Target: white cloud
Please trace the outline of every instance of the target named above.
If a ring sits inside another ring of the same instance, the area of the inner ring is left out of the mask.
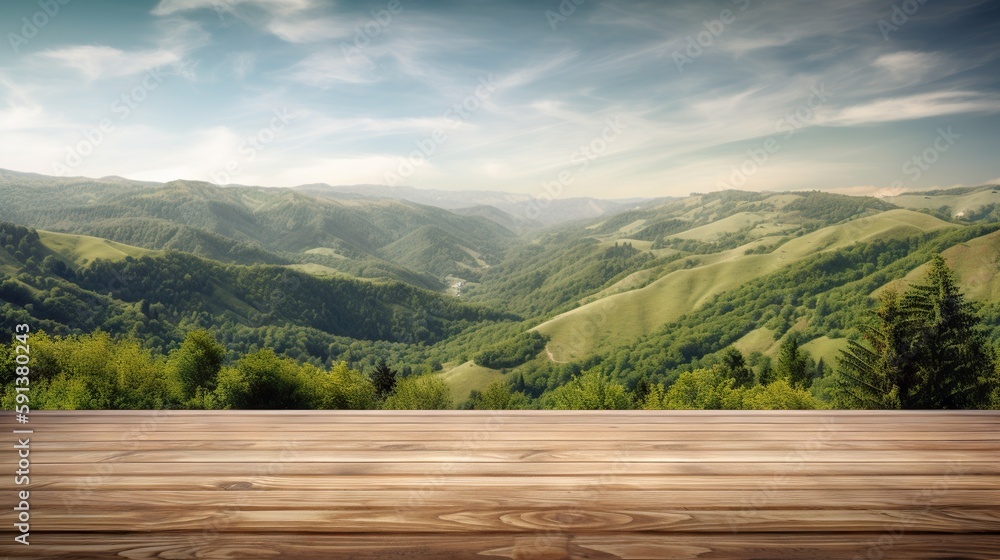
[[[57,128],[64,127],[65,123],[53,116],[48,114],[31,89],[8,79],[5,75],[0,74],[0,92],[3,92],[3,105],[0,105],[0,129],[7,131],[47,128]]]
[[[178,53],[167,50],[153,50],[126,52],[109,46],[85,45],[43,51],[34,56],[74,69],[90,81],[103,78],[130,75],[143,72],[155,67],[179,63],[182,59]]]
[[[271,21],[266,27],[268,31],[283,40],[292,43],[308,43],[346,37],[349,33],[345,34],[337,32],[346,26],[342,23],[330,18],[278,18]]]
[[[349,57],[336,50],[335,51],[321,52],[310,55],[295,65],[290,72],[290,79],[309,85],[320,87],[328,87],[340,83],[359,84],[372,83],[380,80],[376,73],[376,66],[373,61],[363,54],[355,54]]]
[[[1000,112],[1000,98],[973,92],[934,92],[901,97],[880,99],[870,102],[845,108],[823,116],[821,120],[822,124],[842,126],[847,126],[916,119],[944,115],[966,113],[991,113]]]
[[[151,13],[157,16],[163,16],[181,12],[203,9],[231,11],[242,5],[250,5],[274,13],[285,13],[301,11],[312,7],[315,3],[311,0],[161,0]]]
[[[557,69],[565,68],[565,65],[575,58],[578,53],[574,52],[563,52],[545,61],[538,63],[524,66],[501,77],[497,85],[501,89],[511,89],[530,84],[540,79],[550,76]]]
[[[879,56],[874,62],[874,66],[889,73],[893,78],[907,80],[918,80],[939,64],[940,58],[934,54],[911,51],[899,51]]]

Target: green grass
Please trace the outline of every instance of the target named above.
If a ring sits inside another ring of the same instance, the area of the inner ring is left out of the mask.
[[[732,345],[746,355],[755,352],[759,352],[770,355],[776,349],[780,343],[774,337],[774,332],[770,329],[761,327],[746,334]]]
[[[42,244],[74,266],[82,267],[98,259],[114,261],[120,261],[129,256],[136,257],[157,253],[155,251],[118,243],[104,239],[90,236],[59,233],[39,230],[39,236]]]
[[[323,247],[319,247],[304,251],[305,254],[316,254],[330,257],[338,259],[347,259],[347,257],[339,253],[335,250],[331,248]]]
[[[817,361],[822,358],[824,362],[827,366],[835,367],[837,363],[837,358],[840,354],[840,351],[847,348],[849,341],[845,338],[830,338],[826,336],[822,336],[818,338],[802,344],[801,348],[809,352],[813,359]]]
[[[287,265],[287,267],[304,273],[319,277],[330,278],[328,277],[345,278],[353,278],[352,276],[327,266],[314,263],[306,263],[304,264],[297,264]]]
[[[769,255],[743,255],[743,247],[702,259],[711,263],[689,269],[674,271],[641,288],[609,296],[587,304],[560,315],[536,327],[542,333],[550,337],[549,347],[556,359],[562,361],[575,361],[614,347],[627,344],[699,307],[717,295],[759,277],[772,273],[820,252],[830,251],[880,238],[900,237],[955,226],[926,214],[899,209],[821,229],[789,241]]]
[[[467,401],[472,390],[482,391],[491,383],[503,377],[500,371],[480,366],[470,361],[438,374],[450,388],[452,397],[456,405],[461,405]]]
[[[944,251],[942,255],[954,272],[959,286],[969,299],[981,302],[1000,301],[1000,230],[956,245]],[[904,277],[878,289],[871,295],[876,296],[890,286],[902,292],[910,285],[923,279],[927,271],[927,265],[921,265],[911,271]]]
[[[726,233],[735,233],[746,227],[768,219],[768,215],[762,213],[740,212],[705,225],[693,228],[671,236],[675,238],[710,242],[716,240]]]
[[[950,207],[952,215],[975,210],[992,203],[1000,203],[1000,189],[989,190],[987,189],[960,195],[949,195],[945,194],[929,196],[918,194],[909,194],[886,198],[887,201],[904,208],[919,209],[935,209],[945,206]]]

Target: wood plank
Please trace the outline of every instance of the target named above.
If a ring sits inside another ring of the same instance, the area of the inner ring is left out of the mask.
[[[712,488],[720,490],[749,490],[757,492],[769,492],[781,490],[927,490],[946,480],[948,489],[977,490],[1000,490],[1000,475],[969,475],[948,477],[919,475],[881,476],[843,475],[839,476],[793,475],[766,477],[739,475],[711,476],[676,475],[672,476],[611,474],[568,476],[562,475],[540,476],[464,476],[442,475],[430,477],[383,475],[326,476],[313,474],[294,476],[226,476],[195,474],[110,476],[84,475],[60,475],[32,475],[31,487],[36,490],[56,490],[67,493],[99,491],[142,490],[172,490],[176,491],[213,490],[245,491],[300,490],[339,491],[350,490],[382,491],[387,490],[424,490],[428,486],[472,493],[482,489],[499,488],[513,488],[521,491],[553,489],[601,488],[619,490],[675,490]]]
[[[240,461],[234,456],[230,462],[213,463],[208,467],[186,462],[158,463],[32,463],[32,474],[59,475],[143,475],[147,474],[184,475],[199,473],[222,475],[325,475],[360,476],[400,475],[426,477],[449,475],[482,477],[513,476],[590,475],[625,474],[667,476],[682,475],[702,475],[711,476],[744,475],[775,477],[806,473],[813,476],[832,475],[895,476],[900,475],[934,475],[945,477],[960,475],[1000,475],[1000,461],[974,462],[941,461],[937,462],[855,463],[822,463],[810,461],[779,461],[763,463],[717,462],[707,461],[684,463],[644,462],[617,461],[613,462],[511,463],[481,462],[446,463],[424,462],[332,462],[306,463],[293,461],[253,463]]]
[[[655,511],[666,504],[670,509],[685,508],[726,509],[736,506],[772,509],[841,509],[858,508],[907,509],[916,506],[937,506],[1000,507],[1000,489],[981,489],[969,490],[946,487],[933,491],[925,489],[840,489],[834,493],[825,488],[808,490],[753,489],[745,490],[699,489],[666,490],[609,488],[600,484],[576,488],[557,488],[483,487],[471,494],[467,489],[428,484],[423,487],[402,489],[379,487],[351,490],[324,491],[316,489],[260,491],[239,489],[183,491],[149,490],[142,493],[142,503],[136,503],[136,493],[132,491],[104,490],[79,495],[78,508],[124,512],[129,511],[222,510],[241,508],[265,511],[343,509],[372,507],[391,508],[398,506],[444,508],[458,504],[470,509],[485,510],[502,507],[541,508],[548,507],[571,507],[575,504],[608,508],[626,504],[629,511]],[[58,491],[36,490],[32,493],[33,503],[51,514],[61,512],[66,494]],[[0,492],[4,502],[16,503],[16,492]]]
[[[301,450],[290,444],[286,449],[270,451],[255,450],[233,451],[200,450],[58,451],[40,451],[32,453],[35,461],[53,463],[97,463],[101,462],[134,463],[168,462],[198,464],[229,462],[235,459],[255,463],[295,461],[299,463],[366,462],[378,463],[401,462],[453,463],[458,462],[526,463],[613,462],[608,453],[597,450],[575,449],[550,450],[535,445],[512,451],[481,449],[471,446],[465,450],[415,451],[394,449],[375,451],[343,450],[335,452]],[[630,450],[618,460],[632,462],[678,463],[726,462],[749,463],[788,462],[796,460],[830,463],[849,462],[893,463],[904,462],[988,462],[997,459],[996,450],[979,450],[957,451],[932,449],[910,450],[831,450],[827,449],[777,450],[745,450],[680,451],[668,450]],[[13,466],[11,457],[1,465]]]
[[[210,530],[232,532],[277,531],[295,533],[444,533],[554,531],[599,531],[611,533],[638,531],[669,532],[877,532],[894,531],[971,533],[978,532],[1000,533],[1000,512],[999,508],[918,506],[913,509],[852,508],[848,509],[814,509],[809,507],[788,509],[742,508],[737,503],[730,509],[703,509],[669,508],[634,510],[619,502],[616,507],[605,508],[577,503],[568,507],[498,507],[478,509],[454,501],[451,505],[422,504],[414,508],[403,504],[387,507],[366,505],[353,508],[295,509],[265,510],[242,507],[227,510],[207,509],[170,509],[134,507],[121,510],[94,510],[74,503],[71,511],[43,509],[31,517],[47,531],[77,531],[84,527],[91,531],[199,531]]]
[[[665,442],[657,440],[538,440],[526,445],[524,441],[500,440],[485,440],[474,443],[476,451],[522,451],[527,447],[558,451],[578,450],[607,452],[704,451],[771,451],[775,452],[824,450],[857,451],[917,451],[931,448],[935,451],[994,451],[1000,448],[1000,439],[974,440],[899,441],[889,440],[846,440],[834,439],[811,442],[780,440],[756,441],[740,439],[727,441],[691,441]],[[331,452],[352,451],[378,452],[385,451],[468,451],[471,443],[458,440],[377,441],[311,440],[304,441],[240,439],[230,437],[226,441],[142,440],[129,443],[124,450],[121,442],[60,441],[54,442],[43,437],[32,442],[32,450],[43,453],[55,451],[116,452],[127,451],[218,451],[233,452],[256,451],[282,451],[291,447],[299,451],[327,451]]]
[[[168,533],[150,534],[72,532],[60,534],[40,534],[31,548],[11,545],[7,534],[0,534],[0,553],[12,560],[119,560],[126,558],[136,560],[196,558],[203,560],[232,560],[238,557],[305,560],[349,559],[376,560],[395,558],[438,560],[535,560],[745,560],[750,557],[777,560],[875,558],[886,560],[940,560],[944,558],[972,560],[994,560],[1000,556],[1000,540],[994,535],[823,533],[805,533],[794,539],[774,534],[665,534],[625,533],[616,535],[564,534],[505,534],[425,535],[408,533],[375,535],[311,535],[307,538],[279,533],[238,534]]]

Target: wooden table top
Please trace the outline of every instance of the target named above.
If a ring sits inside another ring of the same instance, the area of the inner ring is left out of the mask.
[[[262,558],[605,559],[1000,558],[1000,411],[899,412],[805,411],[642,411],[600,412],[342,411],[190,412],[53,411],[32,413],[29,425],[16,424],[11,413],[2,413],[8,451],[2,454],[3,525],[0,555],[20,559]],[[17,491],[30,490],[30,547],[13,542]],[[15,486],[18,457],[12,430],[30,428],[30,485]]]

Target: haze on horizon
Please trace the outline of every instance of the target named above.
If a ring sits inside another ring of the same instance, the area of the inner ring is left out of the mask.
[[[753,190],[820,190],[871,195],[997,180],[1000,133],[1000,4],[991,1],[869,0],[816,4],[804,1],[728,0],[672,3],[582,0],[487,2],[260,0],[59,1],[0,4],[4,36],[0,60],[0,168],[51,175],[118,176],[153,181],[180,179],[268,186],[308,184],[394,184],[446,190],[470,189],[609,198],[671,196],[730,188]]]

